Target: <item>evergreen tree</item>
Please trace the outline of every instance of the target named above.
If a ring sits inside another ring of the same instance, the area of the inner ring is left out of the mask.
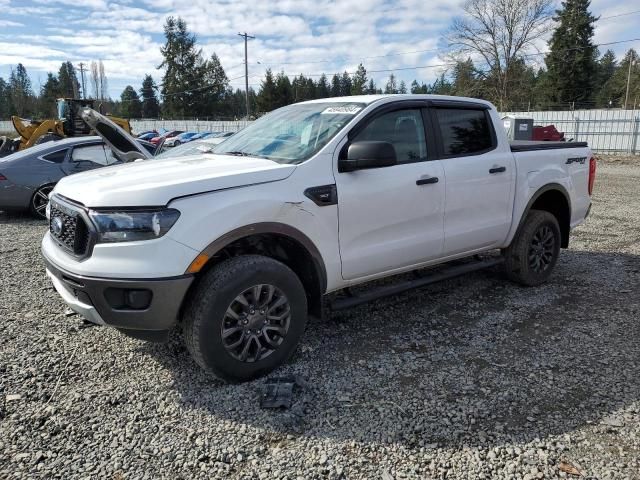
[[[466,96],[471,97],[479,95],[479,88],[476,70],[472,60],[470,58],[464,61],[457,61],[453,69],[452,76],[453,81],[452,90],[453,95],[458,96]]]
[[[398,93],[402,94],[406,94],[408,92],[407,89],[406,84],[403,79],[400,83],[398,90]]]
[[[341,86],[340,77],[336,74],[334,74],[332,78],[331,84],[331,88],[330,93],[332,97],[337,97],[341,96]]]
[[[60,96],[67,98],[80,98],[80,86],[74,66],[70,61],[63,62],[59,70],[58,79],[60,87]]]
[[[377,93],[377,89],[375,83],[373,79],[370,79],[368,84],[366,93],[370,95],[376,94]]]
[[[222,113],[225,96],[229,88],[229,80],[217,56],[214,52],[208,60],[200,63],[198,76],[201,87],[193,92],[194,107],[190,110],[190,115],[206,116],[206,117]]]
[[[429,93],[429,86],[424,83],[418,83],[417,80],[414,80],[411,85],[411,90],[410,90],[412,94],[425,94]]]
[[[11,116],[12,110],[10,99],[10,93],[8,83],[0,76],[0,119],[7,119]]]
[[[41,87],[39,103],[39,113],[43,116],[49,118],[56,118],[57,112],[56,100],[61,97],[61,91],[60,84],[57,77],[50,72],[47,75],[47,79],[42,87]]]
[[[327,78],[325,74],[322,74],[320,78],[317,83],[316,90],[316,98],[327,98],[331,96],[329,83]]]
[[[627,88],[627,81],[629,80],[629,95],[627,108],[633,108],[640,99],[640,66],[639,57],[634,49],[630,49],[619,64],[611,78],[607,81],[599,92],[597,100],[603,106],[620,108],[624,106]],[[630,62],[633,62],[629,71]]]
[[[367,75],[366,70],[362,63],[360,63],[353,77],[351,84],[351,95],[362,95],[367,93]]]
[[[158,68],[164,68],[165,72],[162,83],[163,109],[169,116],[182,116],[189,115],[197,109],[201,96],[199,90],[203,86],[199,77],[203,69],[203,62],[201,52],[196,46],[196,37],[188,31],[186,22],[180,18],[176,18],[169,16],[164,26],[165,44],[161,49],[163,60]]]
[[[144,78],[140,91],[140,95],[142,98],[142,118],[158,118],[160,115],[160,107],[156,92],[157,87],[151,75],[146,74]]]
[[[136,91],[132,86],[128,85],[123,91],[121,95],[121,105],[120,107],[121,115],[127,118],[142,118],[142,104]]]
[[[20,63],[19,63],[16,68],[11,70],[9,81],[9,88],[10,100],[14,113],[21,117],[26,116],[32,113],[32,107],[33,93],[30,79],[24,66]]]
[[[271,111],[275,108],[276,98],[276,84],[271,69],[267,69],[264,80],[262,80],[260,90],[257,101],[258,107],[258,111],[264,113]]]
[[[287,75],[282,71],[276,76],[275,83],[275,103],[273,108],[279,108],[293,103],[293,91],[291,83]]]
[[[349,74],[345,71],[342,75],[340,79],[340,96],[350,96],[351,94],[352,86],[352,82]]]
[[[394,94],[398,93],[397,81],[395,76],[392,72],[390,75],[385,87],[384,93],[387,94]]]
[[[597,84],[596,103],[596,107],[608,107],[611,94],[611,90],[607,87],[608,83],[615,73],[617,66],[617,61],[614,52],[608,49],[598,62]]]
[[[597,69],[596,59],[597,53],[597,47],[593,44],[594,22],[598,19],[589,12],[590,0],[564,0],[560,10],[557,10],[554,19],[558,24],[549,43],[550,51],[545,59],[548,75],[548,90],[547,94],[554,102],[588,102],[593,98]]]
[[[424,93],[429,93],[439,95],[451,95],[452,93],[453,87],[446,77],[443,72],[434,82],[431,86],[427,88],[428,91]]]

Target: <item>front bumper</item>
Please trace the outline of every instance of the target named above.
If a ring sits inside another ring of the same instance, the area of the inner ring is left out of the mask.
[[[94,324],[111,326],[129,332],[134,336],[151,339],[162,336],[151,333],[167,332],[176,325],[183,300],[194,278],[192,275],[158,279],[122,279],[100,278],[76,275],[61,269],[44,256],[47,273],[56,290],[71,309]],[[139,291],[150,292],[149,304],[136,309],[120,305],[114,305],[113,291],[118,292]],[[148,335],[143,334],[148,331]]]

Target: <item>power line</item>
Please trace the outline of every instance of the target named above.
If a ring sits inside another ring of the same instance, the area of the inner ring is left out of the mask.
[[[632,11],[624,13],[602,17],[599,18],[598,21],[603,20],[614,18],[638,14],[640,14],[640,10],[634,10],[636,11]]]

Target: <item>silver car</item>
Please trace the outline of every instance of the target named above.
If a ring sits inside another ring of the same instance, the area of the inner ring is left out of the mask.
[[[69,138],[40,144],[0,159],[0,210],[28,211],[34,216],[44,218],[48,195],[58,181],[65,176],[118,163],[121,163],[104,144],[99,136]]]

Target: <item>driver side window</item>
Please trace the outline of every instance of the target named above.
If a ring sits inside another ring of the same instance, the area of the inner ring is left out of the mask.
[[[420,109],[404,109],[385,113],[375,118],[361,131],[354,137],[353,142],[364,141],[382,141],[391,143],[395,148],[398,164],[409,163],[427,160],[427,152],[424,126]]]

